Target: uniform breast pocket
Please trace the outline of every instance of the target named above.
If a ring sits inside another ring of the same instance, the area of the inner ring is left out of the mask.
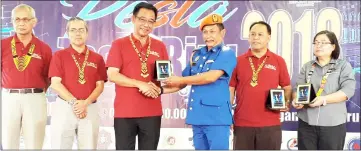
[[[230,89],[221,89],[219,83],[213,83],[206,85],[204,88],[204,93],[201,98],[201,104],[209,106],[213,106],[218,107],[222,106],[227,103],[227,101],[229,98],[228,93],[229,95],[229,92],[225,92],[229,90]]]
[[[29,66],[31,65],[31,66],[36,68],[32,68],[36,70],[36,72],[42,72],[45,65],[44,64],[44,60],[42,58],[38,58],[32,57],[30,61]]]
[[[206,62],[204,65],[203,69],[202,67],[202,72],[206,72],[210,70],[213,63],[214,62]]]
[[[327,78],[326,84],[325,85],[325,89],[324,89],[327,94],[330,93],[332,93],[338,91],[340,87],[340,72],[338,71],[333,71],[332,74],[331,72]]]
[[[337,83],[338,84],[339,83],[340,75],[340,70],[336,70],[332,72],[331,72],[328,77],[327,80],[328,81],[332,81],[332,83]]]
[[[97,67],[98,69],[98,65],[96,63],[92,62],[87,62],[86,66],[85,67],[85,73],[86,75],[84,76],[91,78],[95,78],[93,79],[97,80],[99,75],[98,71]]]
[[[267,68],[264,68],[263,71],[260,72],[262,72],[268,77],[266,78],[274,79],[278,79],[280,73],[276,70]]]
[[[260,76],[259,74],[258,82],[261,83],[268,85],[270,87],[277,87],[279,85],[280,81],[280,73],[278,71],[271,69],[266,68],[261,70],[262,74]],[[270,80],[271,79],[273,80]]]
[[[195,65],[191,66],[190,70],[192,71],[190,71],[191,75],[196,75],[198,72],[198,67],[196,63]]]

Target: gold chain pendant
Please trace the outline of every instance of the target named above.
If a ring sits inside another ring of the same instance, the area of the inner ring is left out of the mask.
[[[253,81],[251,81],[250,85],[253,87],[257,86],[259,84],[257,82]]]
[[[81,84],[85,84],[86,82],[86,80],[84,79],[78,79],[78,82]]]
[[[149,41],[149,42],[146,55],[144,60],[143,60],[141,55],[134,43],[131,35],[129,36],[130,38],[130,40],[134,49],[137,53],[141,63],[141,75],[144,79],[145,78],[149,76],[147,66],[147,61],[150,53],[150,49],[151,41],[150,37],[148,37]]]
[[[26,69],[30,62],[32,58],[33,53],[35,48],[35,45],[33,44],[31,45],[29,50],[27,54],[24,56],[19,57],[17,54],[16,50],[15,39],[14,37],[11,42],[12,54],[14,63],[18,71],[24,71]]]
[[[267,58],[267,55],[266,57],[258,68],[257,71],[256,71],[253,63],[251,57],[249,57],[250,66],[251,66],[253,72],[252,77],[250,84],[253,88],[254,87],[258,85],[258,75],[265,63]]]
[[[78,82],[81,84],[85,84],[86,82],[84,75],[84,71],[80,72],[79,73],[79,77]]]
[[[149,76],[149,74],[147,72],[147,66],[146,62],[142,62],[141,65],[141,73],[142,71],[141,76],[145,78]]]
[[[258,80],[256,79],[258,79],[256,74],[254,72],[252,78],[250,85],[251,84],[252,87],[254,87],[258,85]]]
[[[87,63],[87,61],[89,54],[89,50],[87,50],[86,53],[84,61],[82,65],[82,67],[80,67],[80,66],[74,55],[72,55],[72,57],[77,67],[79,72],[78,81],[80,84],[84,84],[86,83],[85,76],[85,67]]]

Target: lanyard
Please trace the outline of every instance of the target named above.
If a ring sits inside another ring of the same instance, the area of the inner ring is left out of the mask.
[[[330,68],[328,68],[327,72],[325,74],[322,78],[320,87],[318,91],[317,92],[316,96],[320,96],[324,89],[325,85],[327,81],[328,76],[330,75],[333,70],[335,64],[333,63],[332,63]],[[307,79],[307,83],[310,83],[310,80],[313,73],[315,69],[315,64],[313,64],[311,69],[308,74]]]

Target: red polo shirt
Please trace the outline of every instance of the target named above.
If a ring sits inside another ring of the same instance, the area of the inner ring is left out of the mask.
[[[276,111],[271,111],[265,106],[270,89],[277,88],[279,84],[282,87],[290,85],[290,78],[288,73],[286,64],[283,58],[268,50],[266,54],[259,59],[252,54],[250,49],[246,53],[238,57],[237,58],[237,65],[233,73],[230,85],[231,86],[236,88],[236,101],[237,105],[235,111],[234,117],[236,126],[255,127],[260,127],[269,126],[280,125],[280,113]],[[267,55],[268,57],[262,69],[258,75],[258,85],[254,87],[251,86],[250,83],[252,76],[252,69],[248,57],[251,57],[256,71]]]
[[[78,68],[72,56],[73,54],[78,61],[80,67],[81,67],[85,59],[86,50],[88,49],[86,46],[85,50],[81,53],[79,53],[71,47],[61,50],[55,52],[53,57],[51,61],[49,72],[49,78],[54,77],[58,77],[63,78],[61,82],[73,96],[80,100],[84,100],[88,98],[88,97],[93,91],[96,87],[96,81],[106,81],[107,79],[106,71],[105,67],[105,63],[102,56],[90,50],[89,51],[89,55],[87,61],[88,62],[85,67],[85,77],[86,83],[82,84],[78,83],[79,72]]]
[[[141,63],[139,58],[130,41],[130,36],[127,36],[116,40],[112,43],[107,60],[107,67],[114,67],[120,69],[119,72],[129,78],[135,79],[141,81],[147,82],[151,81],[159,86],[160,83],[154,80],[155,64],[155,60],[168,60],[168,54],[164,43],[155,39],[151,38],[151,45],[150,50],[152,51],[148,58],[147,64],[149,76],[145,78],[141,76]],[[139,117],[156,116],[161,116],[162,114],[161,97],[155,98],[155,99],[148,97],[144,96],[137,88],[127,87],[116,85],[116,95],[114,103],[114,108],[115,112],[114,117],[123,118]],[[140,41],[136,39],[132,34],[131,36],[138,50],[142,52],[142,57],[144,60],[148,45],[148,39],[146,44],[142,47]]]
[[[24,46],[22,42],[18,38],[15,33],[15,35],[1,40],[1,55],[2,87],[10,89],[31,88],[40,88],[42,89],[46,87],[47,83],[46,83],[50,61],[52,56],[52,50],[48,45],[41,41],[33,35],[32,39],[28,45]],[[11,42],[14,37],[15,39],[15,43],[16,51],[18,56],[23,56],[27,54],[29,50],[31,45],[34,44],[35,46],[31,60],[27,67],[24,71],[18,71],[13,60]]]

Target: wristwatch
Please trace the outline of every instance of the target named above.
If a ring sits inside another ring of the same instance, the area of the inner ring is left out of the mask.
[[[161,89],[160,94],[160,95],[164,93],[163,91],[164,91],[163,87],[160,87],[160,91]]]
[[[78,99],[74,98],[72,99],[68,101],[67,100],[68,104],[73,105],[74,105],[76,100]]]
[[[236,103],[235,103],[231,105],[232,110],[236,110],[235,109],[237,105]]]

